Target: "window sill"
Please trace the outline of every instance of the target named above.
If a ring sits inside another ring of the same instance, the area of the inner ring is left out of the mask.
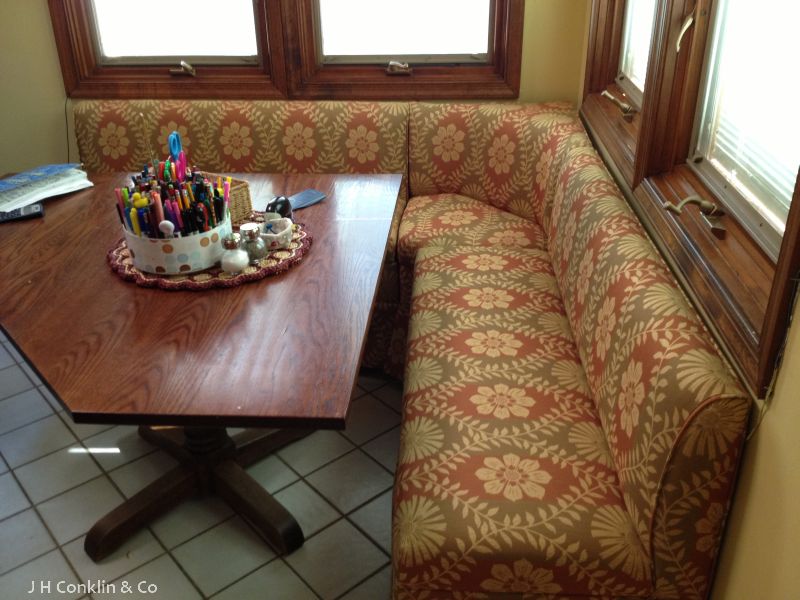
[[[722,218],[727,232],[724,240],[716,238],[704,222],[696,206],[687,206],[680,216],[666,210],[662,206],[665,201],[676,203],[692,193],[719,203],[687,165],[680,165],[668,173],[645,178],[639,185],[633,186],[635,134],[636,117],[631,125],[619,118],[619,109],[605,99],[590,95],[584,102],[581,113],[589,133],[630,204],[695,305],[754,395],[761,396],[765,388],[764,373],[768,371],[762,363],[762,335],[776,266],[731,215]]]

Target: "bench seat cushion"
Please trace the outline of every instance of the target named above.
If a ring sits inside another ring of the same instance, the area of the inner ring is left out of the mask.
[[[426,245],[416,258],[406,373],[403,423],[393,509],[393,574],[396,599],[473,597],[477,598],[590,597],[646,597],[652,591],[650,561],[623,501],[616,472],[583,371],[547,252],[502,246],[453,248]]]
[[[406,207],[400,226],[398,244],[398,262],[405,266],[413,266],[417,251],[423,246],[432,245],[453,247],[476,246],[508,246],[544,249],[546,244],[543,230],[535,221],[523,218],[467,196],[447,193],[428,196],[411,197]]]

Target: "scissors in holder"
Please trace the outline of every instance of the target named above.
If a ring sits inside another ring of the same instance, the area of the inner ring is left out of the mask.
[[[177,131],[173,131],[168,138],[168,144],[170,153],[176,168],[177,176],[178,180],[182,182],[185,178],[186,169],[187,163],[185,154],[182,148],[182,143],[180,135]]]

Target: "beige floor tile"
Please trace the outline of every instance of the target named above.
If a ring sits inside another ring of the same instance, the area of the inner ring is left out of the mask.
[[[362,450],[391,472],[394,473],[396,469],[399,449],[400,433],[400,428],[399,426],[392,429],[373,440],[362,446]]]
[[[15,469],[15,474],[28,495],[34,503],[38,503],[70,489],[98,476],[103,473],[89,455],[82,453],[73,453],[68,450],[77,446],[77,441],[75,446],[63,449]]]
[[[242,519],[237,516],[224,522],[173,550],[172,554],[193,581],[205,595],[211,595],[275,558],[275,554],[270,548]]]
[[[274,560],[211,598],[215,600],[240,600],[260,598],[268,598],[268,600],[317,600],[316,596],[307,585],[280,560]]]
[[[393,478],[383,468],[361,451],[357,450],[348,454],[307,477],[308,482],[338,509],[344,513],[348,513],[392,486]]]
[[[298,522],[306,538],[311,536],[324,527],[341,517],[340,513],[303,481],[299,481],[275,495],[275,499],[287,509]]]
[[[67,592],[68,586],[76,586],[81,583],[59,550],[54,550],[0,577],[0,597],[12,600],[22,599],[57,598],[65,600],[74,600],[84,595],[83,591]],[[62,582],[60,587],[64,591],[59,591],[59,582]],[[28,593],[34,588],[34,593]]]
[[[39,513],[59,544],[63,544],[85,534],[94,524],[97,520],[116,507],[124,500],[106,476],[102,476],[81,485],[38,505]]]
[[[150,525],[151,529],[162,543],[168,548],[172,548],[201,533],[217,525],[233,515],[233,511],[226,502],[214,495],[201,498],[194,498],[186,500],[168,512]]]
[[[0,370],[0,399],[4,399],[15,395],[30,389],[35,386],[19,365],[12,365]]]
[[[55,548],[56,544],[33,509],[29,509],[0,522],[0,574],[3,574],[16,567]]]
[[[109,475],[125,495],[128,499],[149,484],[179,464],[171,456],[159,450],[112,471]]]
[[[119,452],[108,453],[101,452],[94,454],[95,458],[104,470],[110,471],[141,457],[155,451],[157,448],[139,436],[137,426],[116,426],[87,438],[83,442],[87,448],[115,449]]]
[[[389,561],[384,553],[367,538],[345,520],[340,520],[310,539],[299,549],[285,558],[286,562],[325,600],[332,600],[356,585]]]
[[[374,500],[350,514],[349,519],[363,531],[387,553],[391,555],[391,532],[392,490],[389,490]]]
[[[390,600],[391,596],[391,567],[389,565],[343,596],[340,600]]]
[[[336,431],[320,430],[280,450],[278,454],[290,467],[302,475],[306,475],[353,449],[353,445]]]
[[[112,582],[116,587],[114,593],[98,594],[93,594],[94,600],[119,600],[123,598],[134,600],[198,600],[203,598],[174,561],[169,555],[164,555],[156,559]],[[130,585],[131,592],[124,592],[124,584]],[[137,592],[140,586],[144,593]]]
[[[5,459],[12,468],[37,459],[65,447],[76,443],[75,437],[57,415],[53,414],[45,418],[0,436],[0,451]]]
[[[38,390],[34,388],[0,400],[0,435],[45,417],[53,413],[52,409]]]
[[[398,426],[401,418],[398,414],[370,395],[367,395],[355,401],[351,405],[346,427],[342,433],[356,445],[360,445],[380,435],[393,427]]]
[[[81,537],[63,547],[64,552],[72,565],[83,580],[102,580],[111,581],[130,572],[166,552],[149,531],[145,529],[137,533],[110,555],[96,563],[85,553],[84,548],[85,537]]]
[[[0,520],[4,519],[29,507],[30,504],[24,493],[15,480],[12,473],[8,472],[0,476]]]
[[[273,493],[291,484],[299,479],[299,476],[282,461],[277,456],[271,455],[252,465],[246,469],[247,473],[255,479],[268,493]]]

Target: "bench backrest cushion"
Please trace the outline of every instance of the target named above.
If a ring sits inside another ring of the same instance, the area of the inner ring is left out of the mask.
[[[413,103],[410,110],[409,143],[410,196],[450,193],[468,196],[525,218],[535,219],[540,211],[550,163],[555,153],[554,144],[569,132],[582,129],[573,106],[565,103],[534,104],[526,105]]]
[[[87,170],[101,172],[141,170],[150,151],[162,160],[168,154],[167,137],[174,130],[179,131],[190,162],[206,170],[224,172],[304,173],[407,173],[407,151],[408,104],[403,103],[199,100],[82,100],[75,103],[74,109],[76,134],[81,159]]]
[[[618,473],[626,505],[656,565],[656,578],[668,574],[660,586],[678,586],[677,598],[705,597],[699,590],[707,585],[730,498],[749,413],[750,399],[731,374],[710,337],[592,147],[578,142],[566,154],[555,183],[553,209],[546,223],[548,247],[584,369]]]

